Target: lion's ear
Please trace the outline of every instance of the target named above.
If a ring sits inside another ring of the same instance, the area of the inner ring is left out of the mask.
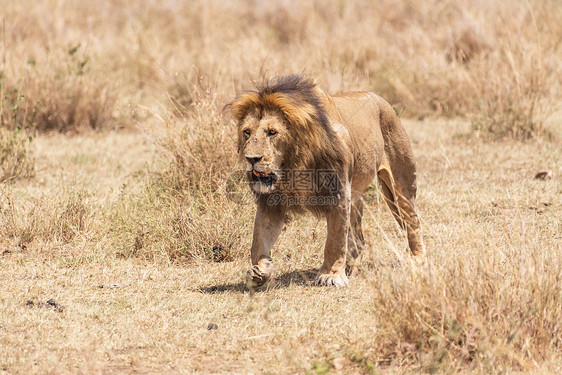
[[[254,106],[258,105],[260,100],[258,93],[254,92],[245,92],[237,97],[231,102],[229,106],[232,114],[234,118],[238,121],[242,120],[246,115],[249,109]]]

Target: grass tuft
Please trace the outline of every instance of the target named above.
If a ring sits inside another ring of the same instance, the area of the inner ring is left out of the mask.
[[[176,181],[170,181],[164,176],[156,175],[146,184],[129,196],[124,196],[121,202],[112,211],[110,219],[112,236],[116,242],[118,253],[127,258],[132,256],[150,260],[180,261],[178,262],[209,260],[220,262],[245,257],[250,235],[252,206],[241,206],[231,201],[225,193],[213,191],[211,186],[222,182],[214,180],[207,183],[207,189],[199,192],[177,189]]]
[[[414,364],[422,363],[426,372],[443,372],[453,368],[470,366],[475,363],[493,370],[497,363],[517,370],[529,370],[536,361],[543,361],[547,353],[562,349],[562,327],[558,317],[562,315],[562,309],[557,303],[562,285],[562,280],[553,269],[560,269],[559,258],[532,254],[530,259],[515,258],[505,269],[493,271],[494,254],[487,254],[482,260],[469,264],[459,257],[456,261],[434,266],[433,272],[401,272],[388,275],[376,290],[376,302],[382,306],[379,324],[382,330],[380,338],[387,348],[386,355],[379,358],[379,364],[389,364],[396,359]],[[545,269],[542,273],[534,272],[537,266]]]
[[[12,131],[6,130],[0,127],[0,183],[7,181],[12,181],[18,179],[25,179],[33,177],[35,173],[34,159],[29,148],[31,142],[31,138],[24,135],[22,131],[18,129]]]
[[[11,115],[2,117],[2,126],[12,130],[18,128],[24,128],[33,133],[42,132],[78,132],[88,129],[100,130],[114,125],[116,119],[112,118],[115,105],[115,99],[112,84],[89,69],[90,59],[73,54],[68,56],[64,56],[47,69],[40,66],[38,62],[28,63],[29,67],[22,75],[14,77],[4,76],[1,81],[4,92],[3,103],[4,108],[11,108]]]
[[[111,221],[118,223],[114,230],[119,233],[121,253],[126,257],[133,256],[152,259],[229,261],[244,256],[248,241],[253,209],[252,200],[248,193],[240,198],[231,196],[232,189],[241,190],[239,179],[232,180],[232,176],[236,177],[237,158],[233,138],[233,124],[224,123],[222,112],[223,105],[211,89],[203,88],[199,79],[188,87],[190,97],[186,106],[180,102],[186,97],[182,89],[171,100],[170,108],[151,129],[146,129],[159,147],[167,165],[163,171],[153,174],[144,186],[122,199]]]
[[[0,199],[0,233],[3,238],[11,239],[12,243],[23,250],[33,244],[42,243],[51,243],[51,246],[62,245],[71,243],[79,237],[87,237],[91,228],[93,209],[86,193],[78,190],[69,190],[56,197],[48,194],[26,201],[21,201],[14,196],[13,188],[4,185]]]

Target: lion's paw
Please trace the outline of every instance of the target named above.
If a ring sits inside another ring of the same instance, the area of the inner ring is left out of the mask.
[[[273,262],[269,259],[262,259],[258,264],[253,266],[247,273],[247,286],[253,288],[262,286],[273,277]]]
[[[315,283],[320,286],[328,286],[343,287],[348,286],[348,279],[345,274],[333,273],[321,273],[316,276]]]

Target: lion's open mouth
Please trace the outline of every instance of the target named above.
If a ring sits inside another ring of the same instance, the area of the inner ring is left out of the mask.
[[[258,182],[258,181],[263,183],[269,188],[273,186],[277,180],[277,176],[274,172],[269,174],[264,172],[260,172],[255,170],[252,170],[252,181],[254,182]]]

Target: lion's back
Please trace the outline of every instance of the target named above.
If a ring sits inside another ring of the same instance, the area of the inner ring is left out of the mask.
[[[361,190],[370,183],[382,161],[384,150],[384,138],[380,127],[381,111],[385,111],[384,104],[386,101],[374,93],[367,92],[355,91],[332,96],[332,103],[333,107],[330,113],[336,117],[338,123],[345,127],[349,136],[348,144],[353,153],[353,167],[354,185],[358,184],[362,186],[354,186],[354,189]]]

